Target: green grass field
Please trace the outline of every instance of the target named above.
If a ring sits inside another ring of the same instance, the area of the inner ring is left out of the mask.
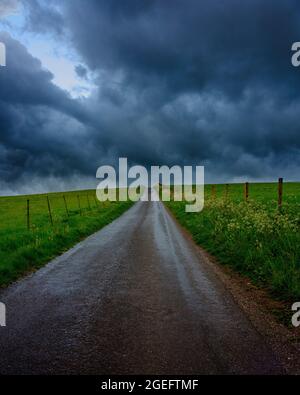
[[[282,209],[278,211],[278,184],[250,184],[249,203],[244,202],[244,185],[229,185],[227,194],[225,185],[216,185],[216,194],[212,193],[212,186],[205,186],[205,207],[202,213],[192,214],[185,213],[185,204],[173,202],[167,204],[182,225],[188,229],[196,242],[218,258],[221,263],[228,265],[248,277],[256,284],[267,288],[272,295],[282,300],[294,302],[300,300],[300,183],[290,183],[284,184]]]
[[[132,203],[128,202],[116,203],[101,203],[96,200],[95,191],[81,191],[79,192],[55,193],[54,194],[11,197],[0,197],[0,286],[5,286],[29,271],[37,269],[50,260],[67,250],[81,240],[100,229],[114,220],[130,207]],[[29,200],[29,207],[30,229],[28,229],[27,208],[27,200]],[[48,206],[47,196],[49,197],[53,226],[51,222]],[[64,196],[67,204],[66,208]]]

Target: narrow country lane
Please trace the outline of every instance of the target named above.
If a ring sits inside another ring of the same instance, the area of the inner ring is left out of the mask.
[[[7,328],[0,328],[0,374],[215,374],[265,374],[282,373],[282,369],[274,356],[227,290],[206,265],[197,248],[186,237],[160,202],[139,202],[120,218],[39,271],[0,293],[0,300],[7,305]]]

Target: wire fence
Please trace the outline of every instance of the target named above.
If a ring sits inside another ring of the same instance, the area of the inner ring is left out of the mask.
[[[280,209],[282,208],[283,200],[283,178],[279,178],[278,182],[277,191],[277,198],[278,208]],[[250,184],[249,182],[245,182],[243,195],[245,202],[249,202],[250,194]],[[226,184],[224,190],[225,198],[229,198],[230,184]],[[211,189],[211,198],[214,199],[216,198],[216,186],[212,184]]]
[[[97,211],[105,208],[109,203],[102,203],[98,201],[95,190],[59,193],[44,195],[5,197],[0,198],[0,232],[2,236],[7,231],[16,231],[26,229],[30,231],[43,226],[48,226],[53,227],[69,220],[76,216],[80,216],[95,215]],[[254,201],[263,203],[271,208],[277,208],[280,210],[289,206],[295,212],[300,211],[300,183],[284,183],[284,179],[280,178],[277,183],[264,183],[260,184],[256,183],[210,185],[206,185],[205,190],[205,200],[212,200],[224,198],[234,202],[239,202],[244,201],[249,202]]]
[[[96,191],[87,191],[60,193],[45,195],[38,195],[0,198],[0,230],[9,230],[10,228],[15,230],[27,228],[29,232],[36,228],[47,225],[53,227],[63,221],[67,221],[75,216],[80,216],[95,215],[96,211],[106,207],[106,203],[101,203],[97,200]]]
[[[284,182],[284,178],[279,178],[277,183],[254,183],[246,182],[243,184],[230,184],[208,185],[205,188],[205,200],[212,201],[222,198],[229,201],[236,202],[241,202],[243,201],[249,203],[251,202],[262,203],[272,209],[277,209],[280,211],[284,208],[292,207],[295,209],[300,209],[300,183]]]

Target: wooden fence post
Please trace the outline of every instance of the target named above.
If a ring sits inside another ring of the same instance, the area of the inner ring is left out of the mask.
[[[69,212],[66,199],[66,198],[64,194],[63,198],[66,212],[68,217],[69,217]]]
[[[215,201],[216,198],[216,186],[214,185],[212,185],[212,192],[211,190],[212,197]]]
[[[245,184],[245,192],[244,190],[245,201],[248,202],[249,200],[249,184],[247,181]]]
[[[225,189],[225,199],[227,200],[229,196],[229,184],[226,184]]]
[[[278,185],[278,208],[280,209],[282,208],[283,198],[283,178],[279,178]]]
[[[80,214],[82,217],[82,212],[81,208],[80,197],[81,196],[77,195],[78,202]]]
[[[87,200],[89,209],[91,212],[91,207],[88,193],[87,196]]]
[[[47,195],[47,200],[49,215],[50,220],[52,227],[53,225],[53,219],[51,209],[49,197]]]
[[[27,200],[27,228],[29,232],[30,229],[30,200]]]

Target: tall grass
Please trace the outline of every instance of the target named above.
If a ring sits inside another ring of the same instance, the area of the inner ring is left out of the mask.
[[[243,190],[242,185],[231,185],[229,189],[230,193],[226,197],[225,186],[218,186],[218,193],[216,198],[210,197],[210,187],[207,187],[205,208],[202,213],[194,214],[186,214],[184,203],[172,202],[168,204],[170,208],[178,219],[191,233],[197,243],[219,258],[220,262],[229,265],[239,272],[251,278],[254,283],[268,288],[272,294],[281,299],[294,302],[300,300],[300,184],[285,184],[285,202],[281,211],[277,209],[276,192],[277,184],[257,184],[250,187],[250,198],[249,203],[243,202]]]

